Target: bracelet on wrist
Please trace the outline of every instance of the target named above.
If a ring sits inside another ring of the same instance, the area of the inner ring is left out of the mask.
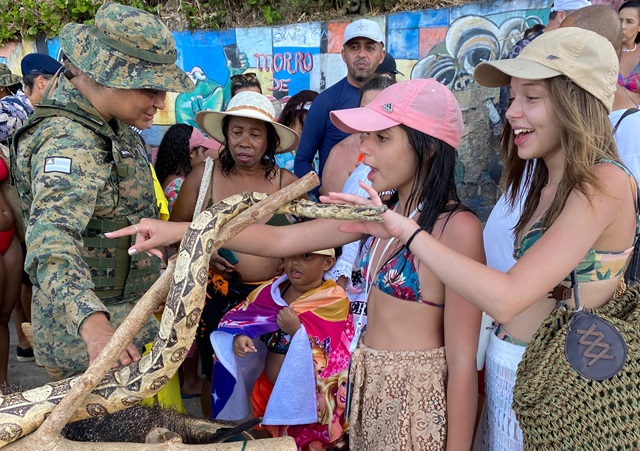
[[[406,243],[405,246],[408,250],[412,242],[418,233],[424,230],[422,227],[418,227],[409,238]]]

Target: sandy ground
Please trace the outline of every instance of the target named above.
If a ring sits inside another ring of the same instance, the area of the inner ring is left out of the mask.
[[[9,382],[13,384],[18,384],[23,387],[32,388],[44,385],[52,380],[45,369],[36,365],[35,361],[31,362],[18,362],[16,358],[16,347],[18,342],[13,321],[10,325],[10,352],[8,374]],[[183,401],[188,412],[195,416],[202,417],[200,405],[200,397],[187,399]]]

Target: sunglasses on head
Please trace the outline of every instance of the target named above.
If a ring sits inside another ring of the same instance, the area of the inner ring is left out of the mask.
[[[254,73],[249,72],[251,73],[246,73],[232,76],[231,79],[232,85],[236,86],[240,85],[240,86],[245,84],[248,83],[253,83],[257,82],[257,75]]]

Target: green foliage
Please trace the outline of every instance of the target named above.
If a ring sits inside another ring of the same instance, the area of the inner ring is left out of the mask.
[[[398,10],[411,10],[444,7],[467,2],[470,0],[115,0],[144,10],[157,15],[175,31],[190,30],[214,30],[245,26],[269,25],[281,23],[296,23],[300,21],[327,20],[332,18],[345,19],[348,14],[360,15],[370,13],[381,14]],[[52,38],[58,35],[61,27],[70,22],[92,24],[95,13],[105,0],[0,0],[0,43],[41,36]]]

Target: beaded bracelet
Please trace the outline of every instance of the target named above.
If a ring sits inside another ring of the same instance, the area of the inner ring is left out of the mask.
[[[424,230],[422,227],[418,227],[420,228],[416,229],[407,241],[405,246],[408,250],[412,242],[418,233]]]

